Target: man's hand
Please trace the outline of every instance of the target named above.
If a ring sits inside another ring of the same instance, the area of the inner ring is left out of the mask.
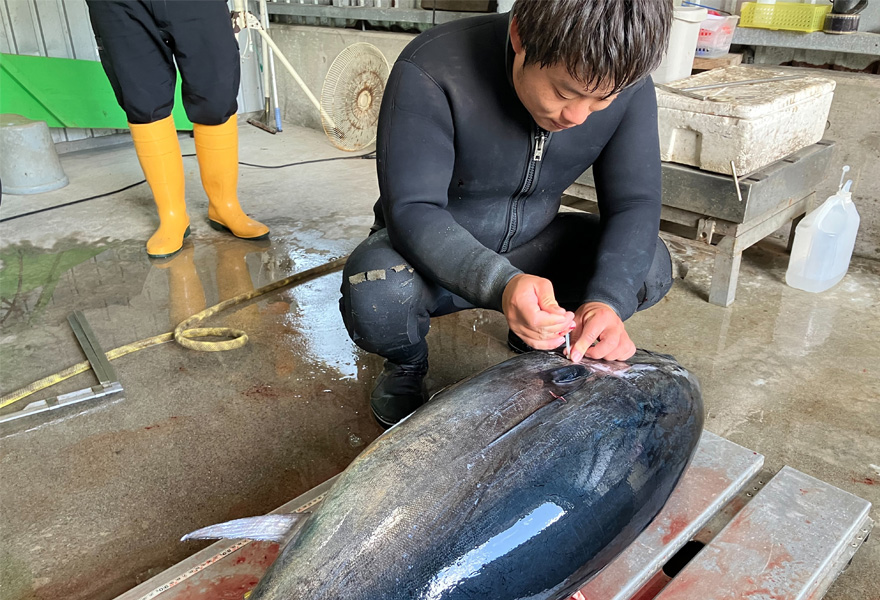
[[[555,299],[552,284],[549,280],[535,276],[524,274],[518,274],[512,278],[505,288],[502,299],[502,310],[507,319],[510,329],[532,348],[543,350],[552,350],[564,343],[564,334],[573,329],[575,315],[559,306]]]
[[[629,337],[622,321],[614,310],[608,305],[598,302],[590,302],[579,307],[575,314],[575,321],[576,327],[572,336],[575,341],[571,348],[570,359],[574,362],[578,362],[585,356],[594,359],[617,360],[625,360],[634,355],[636,349]],[[598,342],[594,347],[593,342]]]

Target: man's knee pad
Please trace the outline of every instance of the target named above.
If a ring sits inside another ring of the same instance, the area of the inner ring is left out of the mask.
[[[418,345],[424,340],[429,324],[429,318],[422,301],[421,284],[412,267],[405,263],[390,247],[383,244],[375,244],[372,235],[353,252],[344,269],[341,290],[340,308],[347,331],[354,342],[362,349],[388,357],[391,353]]]

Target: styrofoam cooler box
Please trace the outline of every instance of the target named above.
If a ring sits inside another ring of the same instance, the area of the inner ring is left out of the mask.
[[[836,81],[805,74],[799,79],[692,91],[699,99],[657,88],[661,160],[694,166],[704,170],[732,175],[731,161],[735,164],[737,175],[745,175],[823,138]],[[792,71],[734,66],[721,69],[714,69],[664,86],[678,89],[723,83],[797,75]]]

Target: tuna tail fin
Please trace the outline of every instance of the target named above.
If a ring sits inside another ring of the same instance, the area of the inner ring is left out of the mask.
[[[261,516],[238,519],[202,528],[183,536],[182,541],[197,539],[248,539],[260,541],[271,541],[282,543],[292,538],[310,513],[298,513],[294,514],[272,514]]]

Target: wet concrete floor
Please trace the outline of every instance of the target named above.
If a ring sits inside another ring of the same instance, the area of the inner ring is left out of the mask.
[[[110,599],[203,547],[177,542],[182,534],[207,524],[269,511],[342,470],[381,430],[373,423],[366,403],[382,361],[361,351],[348,340],[337,309],[339,272],[231,308],[207,322],[246,330],[250,343],[233,352],[195,352],[168,342],[113,361],[125,392],[78,413],[0,433],[0,595],[5,600]],[[353,159],[270,170],[241,167],[240,197],[245,210],[273,228],[271,242],[243,242],[209,229],[205,217],[207,204],[194,158],[184,158],[192,233],[181,253],[166,262],[150,262],[142,248],[157,222],[147,186],[0,224],[0,393],[7,393],[84,359],[66,319],[73,310],[83,311],[105,351],[171,330],[183,318],[217,302],[346,254],[366,235],[377,190],[374,160]],[[829,292],[814,296],[783,285],[786,257],[780,244],[767,242],[745,252],[736,302],[728,309],[706,303],[713,261],[709,255],[675,247],[692,270],[659,305],[630,319],[627,327],[637,346],[673,354],[702,381],[710,430],[764,455],[771,470],[789,465],[874,502],[873,519],[880,520],[880,369],[880,262],[855,261],[844,281]],[[489,311],[469,311],[435,320],[430,334],[431,368],[427,384],[432,391],[509,357],[503,316]],[[143,179],[131,146],[67,154],[61,159],[72,184],[61,190],[31,197],[5,196],[0,219],[111,190]],[[242,161],[273,165],[319,158],[352,156],[334,149],[321,133],[292,127],[274,137],[242,124]],[[874,536],[826,596],[833,600],[878,600],[880,547]],[[32,396],[36,400],[96,384],[90,371]],[[183,153],[192,153],[192,139],[181,137]]]

